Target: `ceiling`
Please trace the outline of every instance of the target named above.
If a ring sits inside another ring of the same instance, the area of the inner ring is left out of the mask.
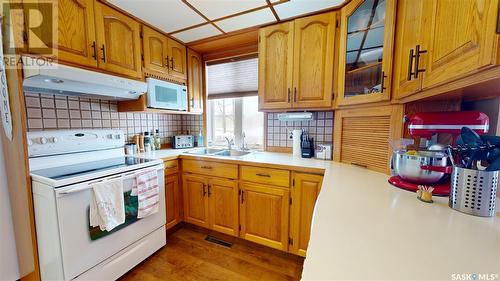
[[[184,43],[188,43],[252,27],[273,23],[332,8],[340,5],[346,0],[107,0],[112,4],[165,32]]]

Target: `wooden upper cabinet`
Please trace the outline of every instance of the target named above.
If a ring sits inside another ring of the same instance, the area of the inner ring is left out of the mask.
[[[338,96],[337,105],[350,105],[390,100],[392,73],[392,64],[395,21],[396,0],[352,0],[341,11],[338,83]]]
[[[292,200],[292,204],[290,210],[290,236],[292,239],[289,251],[300,256],[305,256],[308,245],[311,229],[312,217],[316,200],[320,191],[323,179],[321,175],[308,174],[293,172],[293,181],[294,183],[291,194]]]
[[[194,112],[203,113],[203,97],[204,93],[203,88],[203,61],[201,56],[197,53],[190,49],[188,49],[187,54],[188,85],[189,105],[189,111]]]
[[[219,179],[213,178],[209,180],[208,187],[210,222],[210,229],[233,236],[238,236],[239,229],[239,220],[238,211],[239,207],[238,184],[237,180]]]
[[[57,5],[58,9],[58,37],[57,45],[53,46],[57,51],[58,60],[93,67],[97,67],[97,50],[95,34],[94,13],[94,0],[59,0]]]
[[[332,85],[333,75],[334,47],[336,16],[336,12],[332,12],[308,17],[295,20],[293,78],[293,108],[320,108],[331,107],[332,103],[332,94],[333,90]]]
[[[209,216],[208,185],[208,181],[206,177],[202,176],[198,176],[187,174],[183,174],[183,187],[184,209],[184,218],[186,222],[194,224],[200,226],[208,228],[210,226],[209,221]]]
[[[276,188],[267,185],[244,183],[240,183],[241,194],[240,197],[240,222],[241,226],[240,237],[245,239],[277,249],[287,251],[288,247],[289,206],[289,193],[288,189]]]
[[[434,0],[432,1],[423,1],[433,5],[426,5],[424,13],[430,17],[426,21],[430,26],[426,28],[427,34],[424,38],[424,45],[422,49],[427,51],[423,56],[422,68],[426,70],[423,73],[423,88],[430,87],[459,77],[482,68],[496,63],[497,47],[496,35],[498,6],[498,1],[492,0],[463,0],[459,1],[447,0]]]
[[[140,24],[131,18],[101,3],[97,2],[95,4],[97,44],[99,52],[99,67],[109,71],[135,78],[142,78],[141,55],[141,51]]]
[[[291,98],[291,93],[293,85],[293,65],[294,21],[273,25],[259,30],[259,109],[288,109],[292,107]]]
[[[414,69],[417,65],[414,64],[415,52],[416,46],[423,46],[424,26],[424,16],[423,12],[426,1],[402,0],[398,0],[396,35],[395,44],[396,44],[395,53],[393,88],[394,95],[397,99],[420,91],[422,86],[421,79],[414,79],[415,74]]]
[[[143,36],[144,64],[145,69],[159,72],[167,75],[169,70],[167,65],[168,55],[168,42],[166,36],[146,26],[143,26]]]
[[[168,65],[170,69],[169,72],[170,75],[176,77],[183,79],[186,79],[187,75],[186,49],[184,45],[172,39],[168,38],[168,56],[169,60]]]

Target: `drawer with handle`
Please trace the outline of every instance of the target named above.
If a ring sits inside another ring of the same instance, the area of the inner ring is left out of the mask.
[[[165,173],[165,175],[171,175],[177,173],[179,169],[178,168],[178,160],[167,160],[169,161],[164,161]]]
[[[238,179],[238,166],[234,164],[230,164],[199,160],[188,160],[184,159],[182,163],[183,167],[183,172],[207,175],[211,176],[227,178],[232,179]]]
[[[289,187],[290,183],[290,171],[286,170],[269,168],[250,166],[240,166],[241,179],[246,181],[259,183],[272,185],[285,187]]]

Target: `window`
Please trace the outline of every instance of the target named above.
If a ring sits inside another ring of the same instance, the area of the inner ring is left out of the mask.
[[[234,140],[237,147],[241,147],[244,139],[246,147],[253,149],[263,149],[264,137],[264,113],[258,112],[257,81],[258,74],[257,59],[253,57],[244,59],[230,61],[207,66],[207,92],[208,96],[207,107],[207,136],[208,144],[212,146],[218,146],[227,145],[226,137]]]

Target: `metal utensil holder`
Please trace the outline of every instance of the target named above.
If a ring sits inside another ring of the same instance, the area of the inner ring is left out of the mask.
[[[449,206],[452,208],[461,212],[477,216],[490,217],[495,215],[496,193],[497,193],[498,183],[499,171],[484,171],[468,169],[454,166],[451,178],[451,190],[449,200]]]

